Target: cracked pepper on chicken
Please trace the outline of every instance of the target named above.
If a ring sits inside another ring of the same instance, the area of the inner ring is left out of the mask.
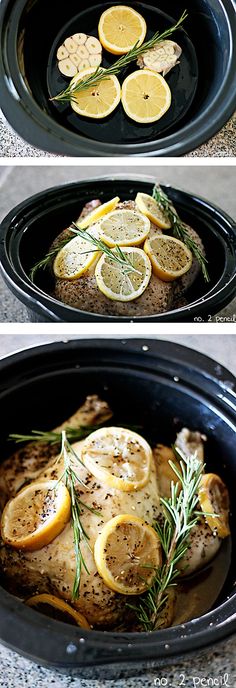
[[[112,412],[107,403],[94,395],[87,398],[75,414],[52,432],[53,444],[49,435],[28,443],[3,462],[0,468],[1,520],[0,562],[5,585],[32,607],[85,628],[128,630],[152,630],[178,623],[178,602],[190,574],[195,574],[197,580],[198,572],[218,555],[222,541],[230,534],[228,521],[229,505],[227,489],[219,476],[205,472],[204,461],[205,436],[184,427],[177,435],[174,450],[161,444],[151,447],[143,436],[130,428],[111,425]],[[177,543],[172,535],[170,551],[165,551],[163,537],[167,522],[166,499],[171,504],[171,494],[183,523],[190,518],[192,524],[188,536]],[[167,575],[172,561],[178,585],[172,589]],[[67,438],[79,429],[84,432],[84,438],[70,444]],[[184,503],[189,487],[185,464],[196,488]],[[156,607],[155,615],[146,605],[151,594]],[[193,603],[192,616],[196,615],[197,607]],[[63,440],[60,453],[59,437]],[[161,592],[160,581],[165,592]]]

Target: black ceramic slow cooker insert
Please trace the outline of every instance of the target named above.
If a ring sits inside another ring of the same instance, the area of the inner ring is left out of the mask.
[[[96,393],[107,400],[116,415],[122,414],[122,422],[141,424],[148,429],[156,427],[161,442],[168,443],[174,440],[177,429],[186,425],[207,435],[206,461],[208,469],[219,473],[229,488],[234,522],[236,472],[235,449],[236,409],[236,395],[235,380],[231,373],[212,360],[190,349],[164,341],[152,340],[75,340],[50,344],[19,352],[0,361],[0,412],[2,424],[1,447],[1,461],[10,454],[13,448],[7,439],[10,432],[28,432],[34,427],[49,429],[59,424],[80,405],[88,394]],[[193,653],[199,652],[225,638],[236,631],[235,552],[235,528],[232,527],[232,561],[225,585],[213,609],[206,614],[182,625],[151,633],[120,633],[84,630],[49,618],[27,607],[0,586],[0,640],[6,645],[40,664],[84,676],[113,678],[145,667],[165,665]]]
[[[185,8],[189,13],[183,29],[179,30],[174,37],[183,47],[182,62],[167,76],[173,95],[173,106],[161,121],[153,126],[135,125],[116,113],[100,123],[86,122],[86,118],[79,118],[79,125],[71,109],[64,117],[49,97],[65,87],[63,80],[57,84],[58,75],[51,75],[53,61],[52,47],[57,45],[64,28],[68,27],[68,35],[76,31],[96,32],[97,21],[104,8],[120,2],[116,0],[98,3],[72,0],[68,3],[58,3],[56,12],[53,4],[42,0],[2,0],[0,4],[0,105],[9,123],[26,141],[39,148],[55,153],[73,156],[119,156],[124,155],[147,156],[159,156],[182,155],[196,148],[219,130],[234,112],[236,103],[235,45],[236,21],[234,0],[187,0],[181,0],[177,3],[173,0],[130,1],[125,4],[135,7],[146,19],[151,34],[155,28],[162,31],[177,21]],[[174,109],[191,90],[191,97],[187,108],[176,117]],[[173,123],[169,121],[173,113]]]
[[[49,272],[43,270],[36,276],[34,285],[29,277],[30,268],[45,256],[54,238],[77,218],[86,202],[98,198],[104,202],[117,195],[123,200],[134,199],[139,191],[151,194],[155,180],[150,177],[146,181],[141,177],[124,176],[117,175],[112,178],[102,177],[58,186],[40,193],[24,201],[10,212],[0,226],[0,258],[2,273],[10,290],[27,306],[31,320],[35,321],[62,322],[130,322],[130,318],[90,313],[66,305],[50,296],[53,284]],[[203,241],[206,251],[210,282],[205,283],[201,273],[187,295],[188,305],[168,312],[150,316],[139,316],[132,319],[136,322],[172,322],[208,320],[232,300],[236,291],[236,231],[234,221],[222,211],[205,200],[177,189],[163,186],[172,200],[183,221],[196,229]]]

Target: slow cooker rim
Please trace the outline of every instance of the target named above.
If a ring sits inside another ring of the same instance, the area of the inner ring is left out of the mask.
[[[80,180],[56,185],[38,193],[24,200],[9,212],[2,221],[0,226],[3,237],[0,241],[0,249],[1,271],[6,282],[11,284],[12,291],[21,294],[24,304],[34,305],[36,312],[43,310],[57,320],[68,314],[79,318],[80,314],[85,318],[99,321],[120,322],[150,322],[183,315],[188,314],[190,306],[192,318],[199,307],[199,303],[204,305],[204,310],[211,306],[212,301],[220,293],[222,304],[229,288],[233,291],[236,280],[236,272],[234,272],[223,287],[220,286],[224,280],[224,270],[218,281],[206,295],[183,307],[161,314],[156,314],[149,316],[135,316],[131,318],[127,316],[116,317],[109,315],[93,314],[88,311],[82,311],[62,303],[53,298],[30,281],[19,261],[19,265],[14,265],[6,247],[7,232],[12,221],[16,218],[18,213],[34,204],[39,202],[46,194],[50,197],[64,189],[72,189],[85,184],[87,180]],[[206,199],[172,186],[163,184],[164,188],[169,188],[200,205],[214,211],[219,217],[224,219],[235,236],[236,242],[236,226],[233,219],[226,213]],[[122,174],[113,174],[111,178],[106,175],[99,177],[90,178],[89,183],[123,180],[131,182],[140,181],[140,175],[135,176]],[[153,183],[156,179],[150,176],[144,179],[144,183]],[[59,315],[55,314],[56,309]]]
[[[137,649],[144,648],[144,653],[140,654],[140,661],[147,659],[159,659],[163,657],[169,658],[211,645],[231,635],[236,629],[236,592],[215,609],[196,619],[179,626],[152,633],[132,633],[118,634],[111,632],[95,631],[89,632],[69,626],[61,622],[50,619],[46,621],[44,616],[24,607],[13,595],[0,588],[0,603],[8,615],[8,618],[23,624],[24,631],[29,630],[33,627],[44,630],[45,636],[55,636],[55,642],[60,643],[62,635],[68,642],[77,643],[83,638],[85,654],[91,648],[101,650],[108,646],[107,656],[101,658],[100,663],[130,663],[135,660]],[[194,360],[194,365],[201,373],[209,370],[216,383],[220,383],[220,376],[215,370],[216,361],[208,356],[188,347],[164,340],[148,339],[132,339],[125,340],[102,339],[98,342],[94,339],[73,339],[66,341],[54,341],[17,351],[0,359],[0,368],[7,370],[17,362],[19,366],[24,358],[29,362],[29,356],[38,359],[46,352],[60,351],[63,353],[69,347],[77,350],[90,346],[95,350],[103,351],[104,344],[114,352],[118,346],[122,352],[125,345],[129,348],[130,354],[138,348],[150,345],[148,349],[142,356],[154,356],[153,345],[157,348],[156,355],[167,357],[166,344],[181,363],[184,368],[188,368],[188,356],[192,356]],[[82,656],[77,660],[71,655],[66,655],[65,641],[60,650],[63,655],[63,661],[54,662],[54,666],[64,665],[66,660],[68,666],[88,666],[99,665],[99,660],[95,657],[92,662],[84,661],[82,644]],[[8,632],[8,638],[3,638],[3,642],[19,651],[19,642],[15,643],[10,641]],[[235,376],[223,366],[222,371],[235,383]],[[184,632],[184,637],[174,637],[181,627]],[[10,633],[14,633],[14,624],[10,625]],[[127,647],[127,640],[130,640],[131,647]],[[21,639],[21,634],[17,634],[17,640]],[[223,612],[223,618],[217,618]],[[204,628],[200,628],[203,622]]]
[[[232,39],[232,33],[226,8],[222,0],[218,0],[226,20],[229,34],[231,58],[228,65],[227,75],[209,108],[198,117],[176,133],[157,141],[157,148],[153,150],[152,143],[116,146],[115,157],[125,154],[131,154],[139,156],[145,155],[149,156],[177,154],[182,155],[196,148],[215,134],[228,120],[235,110],[234,86],[226,93],[229,80],[232,76],[236,85],[236,75],[233,66],[233,55],[234,45]],[[94,156],[94,150],[98,156],[110,155],[113,144],[104,144],[100,142],[95,142],[68,131],[53,120],[56,131],[51,135],[51,130],[52,121],[50,116],[43,112],[29,93],[20,77],[18,68],[15,68],[14,80],[9,69],[9,78],[17,93],[17,82],[19,94],[26,98],[26,102],[21,101],[17,103],[7,85],[4,75],[3,60],[0,60],[0,75],[3,79],[3,112],[5,111],[4,104],[9,98],[9,106],[11,103],[11,111],[16,108],[16,121],[19,125],[19,113],[23,114],[23,123],[25,116],[40,135],[46,133],[52,144],[46,146],[46,150],[58,153],[58,146],[54,144],[56,140],[61,147],[59,154],[68,153],[76,155]],[[215,104],[220,101],[226,105],[224,118],[219,112],[216,118],[214,111]],[[25,0],[19,0],[13,11],[18,19],[24,6]],[[17,32],[15,31],[14,38],[15,66],[18,65],[16,44],[17,38]],[[187,138],[180,151],[179,136],[183,136],[187,132]],[[233,8],[232,0],[226,0],[231,12]],[[199,127],[202,121],[203,127],[202,135],[199,136]],[[31,135],[25,140],[30,140],[30,144],[35,145]],[[73,150],[79,141],[80,151]],[[168,147],[160,148],[166,141]],[[42,117],[42,122],[38,122],[38,116]],[[37,145],[44,147],[43,141]],[[209,0],[210,4],[214,4],[214,0]],[[4,18],[4,6],[1,14]],[[12,22],[11,31],[15,30]],[[209,128],[209,118],[212,122]],[[28,127],[22,127],[28,131]]]

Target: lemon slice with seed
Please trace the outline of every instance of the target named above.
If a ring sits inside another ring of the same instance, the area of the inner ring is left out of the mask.
[[[100,81],[97,85],[92,85],[78,93],[73,93],[73,96],[70,101],[72,109],[79,115],[97,119],[101,119],[106,117],[112,113],[120,102],[121,92],[119,81],[115,75],[106,75],[106,71],[104,68],[104,79]],[[70,86],[72,87],[79,83],[79,81],[88,77],[95,72],[94,68],[90,68],[78,73],[71,81]]]
[[[143,43],[147,29],[146,23],[143,17],[135,10],[130,7],[121,5],[113,6],[104,11],[99,20],[98,29],[99,39],[103,47],[109,52],[116,55],[121,55],[126,53],[133,48],[136,43],[139,47]]]
[[[229,498],[228,491],[224,483],[218,475],[211,473],[207,474],[204,474],[201,479],[198,495],[200,504],[202,511],[206,514],[205,518],[211,530],[216,532],[220,538],[225,538],[230,534],[229,521]]]
[[[139,518],[128,514],[122,514],[111,519],[103,528],[95,543],[94,550],[94,556],[96,565],[99,573],[108,587],[121,594],[128,595],[139,595],[146,591],[151,585],[156,575],[156,570],[161,566],[162,558],[160,541],[157,534],[154,529]]]
[[[120,264],[111,260],[111,258],[104,253],[96,265],[95,274],[97,285],[101,292],[109,299],[126,302],[136,299],[144,292],[147,287],[151,277],[151,263],[148,257],[144,251],[137,247],[123,247],[122,252],[129,260],[134,271],[124,264]],[[116,249],[109,249],[114,253]]]
[[[53,595],[45,593],[32,596],[25,601],[26,605],[48,616],[50,616],[64,622],[67,622],[85,629],[90,630],[90,626],[85,617],[81,613],[76,610],[63,600]]]
[[[103,217],[115,209],[120,200],[121,199],[117,196],[98,206],[92,211],[82,220],[78,219],[76,223],[81,229],[85,229],[95,223]]]
[[[142,124],[146,124],[154,122],[160,119],[167,111],[171,104],[171,91],[165,79],[159,74],[146,69],[132,72],[124,81],[122,87],[121,99],[124,110],[129,117],[136,122]]]
[[[89,471],[102,483],[119,490],[130,492],[141,489],[148,481],[149,477],[152,454],[151,448],[144,438],[132,431],[124,428],[116,427],[104,427],[90,434],[83,444],[81,455],[82,460]]]
[[[77,236],[68,242],[57,254],[53,264],[53,270],[56,277],[62,279],[73,280],[78,278],[86,272],[96,261],[100,255],[99,251],[94,250],[94,248],[91,243],[80,236]],[[96,235],[95,229],[92,229],[90,233]]]
[[[135,202],[140,212],[144,214],[151,222],[162,229],[168,229],[171,227],[171,223],[165,215],[160,209],[158,204],[152,196],[144,193],[139,192],[136,197]]]
[[[150,229],[150,223],[149,219],[140,213],[127,209],[120,209],[108,214],[101,220],[99,234],[101,239],[110,247],[114,247],[115,245],[126,246],[133,246],[142,244],[147,237]]]
[[[144,246],[144,250],[150,258],[153,268],[154,273],[163,281],[169,282],[174,280],[186,273],[191,268],[192,262],[192,254],[185,244],[176,238],[165,235],[155,235],[146,240]]]
[[[66,487],[62,482],[52,481],[31,483],[20,491],[16,496],[7,503],[2,514],[1,529],[1,535],[4,542],[14,548],[32,551],[40,549],[52,541],[64,528],[70,517],[71,509],[71,502],[69,493]]]

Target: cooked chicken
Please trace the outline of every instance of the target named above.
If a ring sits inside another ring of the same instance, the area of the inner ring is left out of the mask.
[[[81,550],[88,569],[89,575],[82,569],[79,599],[74,603],[92,625],[110,626],[120,622],[125,611],[124,598],[108,589],[98,574],[92,552],[95,541],[104,524],[113,517],[122,513],[135,514],[151,525],[160,512],[158,489],[154,458],[153,460],[148,484],[136,492],[123,492],[100,483],[79,464],[79,475],[87,487],[78,486],[78,492],[81,498],[87,505],[101,513],[100,517],[83,508],[81,512],[81,520],[84,528],[90,539],[89,543],[91,551],[85,543],[81,543]],[[0,550],[1,567],[9,581],[16,586],[28,593],[36,588],[38,592],[52,592],[71,601],[75,572],[75,558],[72,526],[70,522],[62,532],[50,544],[35,552],[18,551],[3,545]],[[20,474],[21,457],[19,452],[2,464],[0,471],[1,488],[5,494],[5,501],[16,492],[23,483],[39,477],[46,480],[59,478],[64,466],[50,457],[47,462],[45,452],[38,471],[35,450],[36,442],[27,446],[27,460],[24,453],[22,470]],[[76,424],[90,425],[92,421],[99,422],[109,417],[109,410],[105,402],[100,402],[100,414],[99,410],[99,402],[95,396],[94,403],[96,408],[95,415],[87,412],[86,405],[91,406],[92,402],[88,401],[69,421],[71,425],[76,420]],[[78,456],[83,442],[74,443],[73,447]],[[12,465],[17,462],[17,471],[15,472]],[[37,449],[40,458],[40,445]],[[33,448],[33,457],[30,456]],[[67,421],[63,426],[69,425]]]
[[[199,273],[199,264],[194,256],[191,268],[187,273],[177,280],[168,283],[161,280],[153,274],[147,288],[141,296],[133,301],[127,302],[113,301],[109,299],[98,289],[96,279],[94,273],[95,269],[94,265],[83,275],[79,279],[71,280],[60,279],[56,278],[52,296],[57,299],[70,306],[84,311],[106,315],[135,317],[142,316],[147,316],[165,312],[182,305],[177,301],[192,285]],[[195,241],[199,249],[204,253],[204,247],[198,234],[190,227],[186,225],[189,234]],[[94,200],[83,208],[80,218],[85,217],[92,209],[100,204],[100,201]],[[129,200],[118,204],[117,209],[123,208],[132,210],[136,208],[135,201]],[[56,247],[62,238],[69,236],[69,229],[62,232],[53,243],[51,247]],[[162,230],[151,223],[150,234],[162,233]]]
[[[154,450],[148,483],[142,488],[132,492],[127,492],[108,486],[92,476],[82,464],[76,462],[75,469],[84,485],[78,483],[76,489],[82,501],[89,507],[96,510],[96,514],[81,506],[81,523],[89,538],[89,548],[85,541],[81,541],[81,551],[89,573],[82,567],[80,589],[80,593],[74,604],[92,626],[105,628],[116,627],[122,628],[122,624],[127,623],[126,598],[108,588],[98,572],[93,555],[94,544],[104,525],[112,518],[121,514],[132,514],[139,517],[150,525],[162,514],[159,497],[159,493],[163,486],[159,469],[156,464],[157,455]],[[51,543],[36,551],[17,550],[0,542],[0,560],[1,568],[12,590],[25,596],[35,593],[52,593],[71,602],[76,566],[73,529],[70,521],[64,529]],[[61,477],[64,467],[62,459],[57,456],[58,446],[32,442],[4,462],[0,468],[0,489],[4,504],[10,497],[14,496],[23,484],[40,479],[40,481],[57,480]],[[180,564],[181,572],[188,574],[206,564],[215,554],[220,546],[220,539],[212,533],[203,519],[195,528],[191,535],[190,548]],[[95,396],[90,396],[79,410],[70,418],[58,427],[57,431],[69,426],[101,424],[110,418],[112,414],[107,404]],[[191,433],[186,427],[182,433],[185,443],[180,445],[184,452],[196,446],[203,461],[202,436],[198,433]],[[174,612],[174,597],[171,593],[161,618],[162,627],[172,623]],[[84,440],[73,444],[73,448],[79,458]],[[171,450],[158,445],[158,451],[162,450],[165,459],[171,456]],[[168,492],[168,473],[165,477],[165,488]]]
[[[188,576],[209,563],[216,554],[220,547],[221,541],[215,532],[213,533],[204,519],[203,517],[192,530],[189,537],[189,547],[185,555],[179,562],[178,567],[181,571],[183,575]]]
[[[0,472],[0,509],[3,509],[5,502],[15,494],[24,484],[37,478],[50,461],[54,462],[56,456],[59,448],[57,444],[40,443],[35,441],[30,443],[19,449],[1,465]],[[53,430],[60,431],[70,426],[74,427],[101,424],[110,418],[112,414],[106,402],[102,401],[95,395],[87,397],[85,403],[70,418]]]
[[[204,462],[204,442],[206,442],[206,436],[201,434],[197,431],[192,431],[187,428],[183,428],[177,435],[175,446],[181,450],[185,456],[193,455],[195,454],[199,461]]]

